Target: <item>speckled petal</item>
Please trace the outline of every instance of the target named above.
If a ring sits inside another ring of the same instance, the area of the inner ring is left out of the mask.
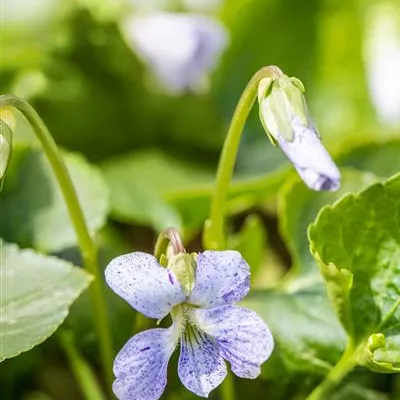
[[[277,137],[278,143],[283,151],[291,161],[305,184],[312,189],[318,191],[336,191],[340,186],[340,172],[318,136],[314,127],[305,127],[299,122],[298,118],[293,118],[292,125],[295,133],[293,142],[289,142],[280,136]]]
[[[206,308],[210,308],[234,303],[242,299],[248,293],[250,286],[250,268],[238,251],[206,251],[198,255],[196,274],[196,280],[195,285],[189,300],[193,304]]]
[[[219,352],[217,345],[206,335],[192,327],[188,327],[186,332],[182,335],[181,344],[181,352],[179,360],[178,371],[179,376],[185,387],[197,395],[204,397],[208,397],[209,393],[223,381],[227,373],[226,365]]]
[[[105,271],[105,277],[108,284],[112,289],[116,293],[129,303],[133,307],[140,312],[149,317],[159,319],[168,314],[172,307],[184,301],[185,297],[182,291],[181,286],[174,273],[170,270],[159,265],[155,257],[146,253],[136,252],[117,257],[110,262]]]
[[[190,321],[200,329],[215,340],[219,345],[222,356],[230,362],[232,371],[239,377],[254,379],[260,374],[260,365],[268,359],[272,352],[274,345],[272,334],[262,319],[254,312],[248,309],[231,306],[225,306],[207,310],[203,309],[192,309],[189,315]]]
[[[116,377],[113,386],[114,393],[119,400],[155,400],[159,399],[165,388],[167,381],[167,366],[171,355],[177,343],[177,338],[174,334],[173,328],[168,329],[153,329],[142,332],[136,335],[129,340],[121,350],[117,356],[114,363],[114,373]]]

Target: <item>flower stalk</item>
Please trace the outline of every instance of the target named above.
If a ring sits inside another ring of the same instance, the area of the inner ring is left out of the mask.
[[[101,360],[103,365],[104,372],[109,388],[113,380],[112,371],[113,352],[111,335],[109,327],[106,303],[103,294],[102,281],[98,266],[98,260],[97,249],[87,227],[81,207],[77,198],[73,184],[65,164],[54,140],[44,123],[34,109],[25,101],[13,95],[2,95],[0,98],[0,109],[11,107],[19,110],[29,123],[40,143],[53,171],[67,207],[69,215],[77,236],[79,246],[81,251],[85,269],[94,276],[94,280],[90,287],[90,291],[94,312],[94,324],[99,342]]]
[[[62,331],[58,333],[59,342],[64,351],[76,379],[86,400],[106,400],[106,397],[104,396],[100,386],[94,373],[90,366],[82,356],[75,345],[72,331]]]
[[[225,248],[226,241],[224,231],[224,221],[226,213],[226,203],[229,186],[231,180],[241,138],[244,126],[257,97],[259,84],[263,78],[277,78],[282,75],[282,71],[276,66],[268,66],[261,69],[255,73],[244,90],[236,107],[223,147],[218,167],[214,193],[211,202],[211,208],[210,217],[206,222],[203,235],[203,244],[205,249],[220,250]]]
[[[156,258],[160,259],[162,255],[167,253],[168,245],[172,250],[173,254],[176,255],[180,253],[186,253],[183,243],[182,239],[177,229],[169,227],[171,228],[167,228],[161,232],[157,239],[155,246],[154,254]]]
[[[319,135],[308,111],[305,99],[303,94],[305,90],[303,84],[297,78],[285,76],[280,69],[274,66],[270,66],[261,69],[253,76],[242,94],[234,113],[222,151],[218,168],[215,189],[211,204],[210,218],[206,222],[203,235],[203,243],[205,248],[219,250],[225,248],[224,220],[226,213],[227,195],[244,126],[256,98],[258,98],[260,121],[273,145],[279,144],[281,149],[289,159],[306,185],[314,191],[326,190],[333,191],[338,189],[340,185],[340,173],[321,141]]]
[[[345,376],[357,365],[357,358],[356,353],[357,349],[355,349],[352,341],[350,340],[347,346],[345,351],[340,359],[336,365],[332,368],[328,374],[324,379],[309,395],[305,400],[324,400],[332,389],[334,389],[336,385],[340,383]]]

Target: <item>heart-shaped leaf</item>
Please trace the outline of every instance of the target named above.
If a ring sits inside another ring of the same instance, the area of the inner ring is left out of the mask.
[[[345,333],[335,318],[335,314],[327,296],[319,270],[308,249],[307,228],[324,205],[331,204],[346,193],[358,190],[377,180],[373,174],[350,170],[342,170],[342,188],[336,192],[316,192],[309,189],[297,178],[289,182],[280,193],[278,209],[281,223],[280,230],[289,248],[293,261],[292,269],[282,285],[274,289],[252,293],[244,302],[245,305],[257,311],[264,319],[271,328],[280,351],[281,356],[288,369],[296,371],[307,371],[317,374],[324,374],[336,363],[345,345]]]
[[[1,248],[0,267],[1,288],[0,305],[0,361],[17,355],[22,352],[29,350],[49,337],[66,318],[70,306],[73,302],[88,285],[92,277],[84,271],[63,260],[51,256],[47,256],[37,253],[30,249],[20,250],[16,245],[0,243]]]
[[[357,349],[358,362],[376,371],[387,372],[400,371],[400,213],[400,174],[383,183],[378,183],[357,194],[349,194],[332,206],[324,208],[309,229],[309,237],[313,254],[320,266],[331,301],[344,328]]]
[[[70,220],[66,206],[55,178],[46,158],[41,151],[16,145],[0,198],[0,237],[9,242],[16,243],[22,247],[32,247],[43,252],[56,252],[77,244],[76,235]],[[68,153],[63,153],[65,162],[70,174],[88,226],[91,231],[95,231],[101,228],[105,223],[108,211],[108,191],[100,172],[80,155]]]

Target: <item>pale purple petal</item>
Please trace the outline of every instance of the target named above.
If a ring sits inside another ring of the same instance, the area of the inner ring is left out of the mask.
[[[340,185],[340,172],[322,143],[313,126],[305,126],[300,122],[298,118],[293,118],[292,123],[294,131],[294,138],[292,142],[287,141],[278,134],[276,138],[282,150],[291,161],[305,184],[312,189],[317,191],[322,190],[333,191],[338,189]]]
[[[219,21],[206,16],[186,13],[160,12],[141,16],[128,16],[120,27],[129,45],[147,62],[154,73],[167,89],[178,92],[192,87],[199,83],[215,65],[227,44],[228,33]]]
[[[174,273],[170,270],[159,265],[156,258],[146,253],[136,252],[117,257],[110,262],[106,268],[105,273],[105,277],[108,284],[112,289],[116,293],[130,304],[134,308],[148,317],[160,319],[169,313],[172,307],[184,301],[185,297],[182,291],[181,286]]]
[[[188,326],[186,332],[182,335],[181,344],[181,353],[179,359],[178,370],[178,374],[185,387],[199,396],[207,397],[211,390],[212,390],[222,383],[227,373],[226,365],[219,353],[219,350],[215,343],[202,332],[198,331],[195,327]]]
[[[190,303],[206,308],[210,308],[234,303],[245,297],[249,290],[250,286],[250,268],[238,251],[206,251],[198,255],[197,264],[195,285],[189,299]]]
[[[230,362],[232,371],[239,377],[254,379],[260,374],[260,365],[268,359],[273,351],[274,345],[272,334],[262,319],[254,312],[248,309],[231,306],[224,306],[211,309],[192,309],[189,316],[191,323],[195,324],[198,328],[214,339],[218,343],[222,356]]]
[[[167,366],[178,339],[175,334],[174,327],[167,329],[153,329],[142,332],[136,335],[129,340],[121,350],[117,356],[114,363],[114,373],[116,377],[113,386],[113,390],[116,396],[120,400],[155,400],[159,399],[165,388],[167,380]]]

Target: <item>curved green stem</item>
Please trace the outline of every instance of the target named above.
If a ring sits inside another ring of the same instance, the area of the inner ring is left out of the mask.
[[[330,371],[324,379],[310,394],[305,400],[323,400],[327,398],[327,394],[356,366],[357,362],[355,353],[356,351],[352,343],[353,342],[349,342],[345,351],[342,356],[338,362]]]
[[[0,98],[0,109],[8,107],[13,107],[20,111],[27,120],[32,128],[41,145],[54,173],[68,210],[69,215],[76,233],[84,264],[86,270],[94,276],[94,282],[91,284],[90,289],[94,311],[94,321],[100,345],[100,353],[107,382],[110,389],[113,380],[112,369],[113,351],[105,300],[102,291],[102,280],[99,272],[98,265],[97,249],[92,238],[89,233],[84,216],[75,192],[74,187],[61,155],[53,138],[38,114],[27,102],[13,95],[2,95]]]
[[[235,400],[235,390],[234,379],[232,375],[233,374],[228,374],[225,379],[220,388],[220,393],[222,400]]]
[[[230,182],[232,177],[241,137],[245,123],[248,117],[257,96],[259,82],[264,78],[269,77],[276,78],[283,74],[278,67],[273,66],[269,66],[261,69],[255,73],[244,90],[236,107],[223,147],[218,167],[215,188],[212,199],[210,217],[206,222],[204,229],[203,240],[204,247],[208,249],[220,250],[225,247],[224,223],[226,212],[226,201]]]
[[[96,377],[89,365],[81,355],[75,345],[72,332],[61,330],[58,334],[59,341],[67,357],[72,370],[86,400],[106,400],[103,394]]]

